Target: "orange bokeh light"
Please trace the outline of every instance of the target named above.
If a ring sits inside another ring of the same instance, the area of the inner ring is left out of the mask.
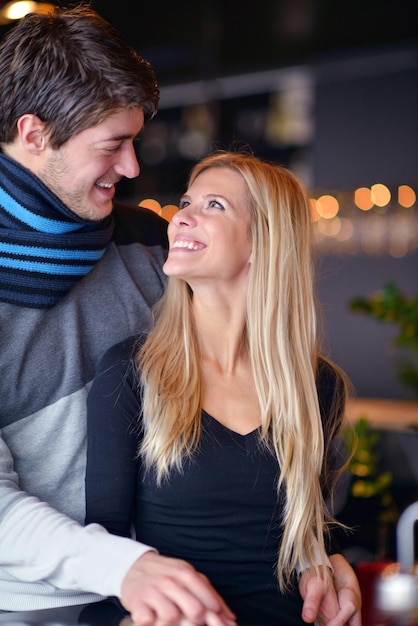
[[[160,215],[161,215],[161,206],[160,204],[157,200],[150,198],[146,199],[145,199],[138,203],[139,206],[146,208],[155,212]]]
[[[311,218],[313,222],[318,222],[321,217],[318,211],[316,206],[317,202],[315,199],[311,198],[310,200],[310,204]]]
[[[371,197],[375,205],[381,207],[388,205],[391,199],[391,194],[388,188],[384,185],[379,183],[380,184],[375,184],[371,186]]]
[[[416,200],[416,194],[414,190],[410,186],[406,185],[401,185],[398,189],[398,202],[402,207],[409,208],[415,204]]]
[[[316,204],[316,209],[320,216],[325,219],[331,219],[335,217],[338,213],[339,209],[339,204],[337,200],[334,196],[330,195],[324,195],[317,199]]]
[[[364,187],[362,187],[355,190],[354,197],[354,201],[357,207],[362,210],[366,211],[370,210],[373,206],[373,201],[371,195],[371,189]]]
[[[173,204],[169,204],[162,207],[161,214],[163,218],[170,222],[173,216],[179,211],[179,207]]]

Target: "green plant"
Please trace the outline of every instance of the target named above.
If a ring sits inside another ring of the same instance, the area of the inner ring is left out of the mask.
[[[379,434],[371,428],[370,423],[367,418],[361,417],[352,426],[346,428],[344,432],[345,443],[347,451],[354,450],[347,469],[352,476],[351,491],[352,497],[363,498],[369,498],[375,496],[380,497],[381,511],[378,518],[380,522],[394,522],[397,518],[397,512],[391,490],[392,480],[391,472],[380,469],[378,450]]]
[[[400,291],[395,283],[388,283],[384,287],[367,298],[359,297],[352,299],[349,303],[349,307],[353,312],[362,313],[383,323],[391,323],[397,325],[398,333],[392,342],[393,346],[402,350],[396,361],[396,366],[399,380],[414,391],[418,397],[418,297],[409,297]]]
[[[379,445],[379,433],[373,430],[367,418],[361,417],[351,425],[347,426],[344,431],[344,443],[350,459],[347,470],[351,476],[350,493],[353,498],[362,499],[374,499],[377,511],[376,524],[377,529],[376,544],[376,557],[385,558],[389,551],[390,534],[394,532],[399,516],[399,510],[392,491],[393,477],[391,472],[380,466]]]

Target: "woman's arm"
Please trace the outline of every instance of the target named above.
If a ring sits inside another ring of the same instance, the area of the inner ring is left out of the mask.
[[[316,576],[313,569],[305,570],[302,575],[299,582],[299,590],[304,601],[302,613],[303,620],[307,623],[315,623],[319,619],[321,624],[325,626],[361,626],[362,622],[361,617],[361,593],[357,577],[352,567],[342,555],[338,554],[330,557],[333,570],[334,588],[327,589],[322,580]]]
[[[111,533],[129,535],[132,522],[137,482],[137,465],[136,456],[138,443],[140,402],[138,381],[130,361],[132,341],[128,340],[113,347],[103,358],[88,397],[88,449],[86,479],[86,523],[98,522]],[[170,623],[174,625],[207,623],[216,626],[232,626],[235,617],[207,579],[186,562],[161,556],[148,547],[148,553],[140,556],[129,569],[122,581],[119,596],[123,605],[132,615],[133,623]],[[120,541],[127,541],[114,537]]]
[[[137,481],[137,462],[136,457],[139,427],[138,415],[140,409],[136,375],[130,359],[135,340],[131,338],[112,347],[102,358],[87,401],[87,461],[85,485],[86,489],[86,524],[99,523],[113,534],[130,537]]]

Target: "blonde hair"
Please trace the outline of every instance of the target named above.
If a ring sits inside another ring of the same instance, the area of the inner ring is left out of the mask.
[[[261,413],[261,441],[276,455],[281,471],[277,488],[284,487],[286,496],[282,518],[284,530],[277,565],[277,576],[281,589],[287,589],[296,566],[312,567],[330,583],[327,568],[318,569],[318,550],[323,563],[327,559],[324,538],[328,519],[322,489],[327,480],[325,459],[340,415],[329,417],[327,427],[330,431],[325,442],[316,384],[317,359],[318,355],[316,310],[311,249],[311,225],[309,197],[303,185],[290,171],[243,152],[218,152],[205,158],[191,170],[189,185],[204,171],[210,168],[228,168],[242,175],[248,190],[252,254],[247,301],[247,318],[243,344],[249,352]],[[200,439],[201,417],[201,392],[199,372],[199,344],[191,312],[192,292],[185,281],[171,277],[164,295],[156,310],[156,324],[138,355],[137,362],[141,377],[143,400],[144,437],[140,452],[146,467],[154,467],[159,481],[163,480],[174,466],[181,471],[183,459],[193,453]]]

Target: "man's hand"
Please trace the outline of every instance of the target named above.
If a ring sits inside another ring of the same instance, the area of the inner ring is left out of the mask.
[[[337,554],[329,557],[334,571],[334,589],[327,589],[323,581],[316,576],[314,569],[309,569],[303,572],[299,584],[299,590],[304,601],[302,613],[302,619],[308,623],[314,623],[324,626],[361,626],[361,595],[358,581],[353,569],[343,556]]]
[[[126,575],[122,584],[121,601],[125,608],[130,612],[132,620],[135,624],[142,626],[149,626],[159,622],[177,626],[188,624],[192,625],[225,626],[235,625],[235,616],[228,608],[223,600],[213,588],[206,577],[198,572],[188,563],[182,560],[165,557],[151,551],[146,553],[135,562]]]

